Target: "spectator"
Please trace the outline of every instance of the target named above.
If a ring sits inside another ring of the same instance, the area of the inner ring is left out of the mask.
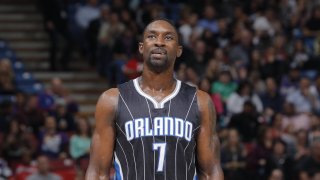
[[[318,35],[320,28],[320,24],[319,26],[320,20],[320,6],[318,5],[316,6],[314,6],[312,12],[311,17],[308,19],[303,27],[303,34],[305,38],[306,36],[306,40],[305,42],[307,46],[310,50],[312,54],[315,52],[314,46],[315,42],[315,40],[318,36]]]
[[[56,120],[53,116],[47,116],[45,122],[44,129],[40,132],[39,136],[40,144],[40,154],[44,154],[50,158],[55,159],[61,158],[65,158],[67,155],[68,137],[63,133],[57,131]]]
[[[44,19],[44,23],[45,29],[48,34],[50,43],[49,62],[49,66],[50,70],[54,71],[60,68],[64,70],[68,70],[69,62],[71,57],[70,55],[73,48],[73,43],[70,34],[68,26],[68,21],[69,19],[67,11],[67,4],[62,0],[50,0],[46,1],[38,0],[42,14]],[[61,57],[59,58],[59,62],[57,62],[58,49],[59,49],[61,37],[64,41],[63,48]],[[60,65],[62,67],[57,67]]]
[[[308,134],[306,130],[300,130],[295,133],[296,142],[295,147],[294,161],[299,161],[303,159],[308,156],[309,156],[310,152],[308,145]]]
[[[308,131],[310,128],[310,119],[308,115],[304,113],[300,113],[296,111],[294,104],[290,103],[284,103],[283,115],[282,126],[284,130],[285,131],[289,133],[293,133],[298,131],[302,129]]]
[[[184,17],[182,20],[182,24],[179,28],[179,33],[181,34],[182,42],[185,47],[190,47],[191,43],[191,41],[192,33],[195,37],[199,38],[201,33],[201,32],[200,28],[195,24],[198,22],[198,16],[197,14],[192,12],[188,12],[188,14],[186,14],[182,17]]]
[[[294,45],[292,53],[292,60],[290,64],[291,67],[296,67],[301,69],[304,68],[306,63],[308,62],[309,58],[309,54],[306,52],[303,40],[299,39],[298,39],[294,41]]]
[[[86,118],[79,118],[77,121],[77,126],[76,133],[71,136],[70,141],[69,151],[72,158],[78,160],[82,159],[83,158],[88,158],[89,156],[90,147],[91,139],[91,128]]]
[[[237,180],[247,179],[245,168],[246,167],[246,163],[245,159],[247,151],[241,143],[238,132],[236,129],[229,129],[228,133],[228,137],[225,144],[222,145],[221,154],[221,159],[222,167],[224,171],[224,175],[226,180],[239,179]]]
[[[204,91],[208,93],[208,95],[209,93],[214,104],[214,106],[218,116],[220,116],[224,114],[224,105],[220,94],[216,93],[210,93],[210,81],[207,79],[205,78],[201,80],[198,87],[199,87],[199,89]]]
[[[263,104],[263,107],[265,108],[265,112],[267,110],[270,110],[274,112],[281,112],[282,108],[282,105],[284,101],[284,99],[280,93],[276,82],[275,79],[270,77],[265,80],[266,88],[265,93],[264,93],[260,96]]]
[[[117,39],[121,36],[125,29],[125,25],[121,22],[117,13],[113,12],[107,12],[109,11],[107,7],[106,6],[103,10],[103,20],[100,27],[98,35],[98,44],[99,42],[98,49],[98,64],[99,66],[103,66],[105,68],[99,68],[99,73],[103,76],[107,76],[105,77],[110,78],[111,74],[109,73],[114,57],[113,51],[115,47],[115,43]],[[122,49],[121,45],[120,48]]]
[[[271,157],[272,151],[273,142],[274,140],[272,136],[272,129],[266,126],[261,126],[261,128],[259,128],[259,131],[256,145],[255,145],[251,151],[248,155],[248,166],[250,174],[250,178],[251,177],[256,180],[265,179],[269,176],[269,172],[267,172],[267,160]]]
[[[37,166],[38,170],[37,172],[32,174],[25,179],[30,180],[45,180],[43,179],[50,180],[59,180],[62,178],[56,174],[51,172],[50,169],[50,162],[48,158],[49,157],[43,156],[45,155],[41,155],[37,157]]]
[[[266,49],[266,51],[264,61],[263,65],[262,63],[261,72],[262,78],[266,79],[268,77],[272,77],[278,82],[280,82],[282,76],[285,71],[286,67],[286,63],[283,61],[281,61],[277,55],[276,48],[273,46],[271,46]]]
[[[0,94],[14,94],[16,90],[16,88],[14,82],[14,74],[11,63],[9,59],[0,59]]]
[[[315,178],[320,172],[320,154],[319,147],[320,149],[320,144],[319,140],[314,140],[311,145],[311,154],[307,157],[298,161],[297,166],[297,170],[299,171],[306,172],[309,178]]]
[[[207,52],[207,46],[203,40],[199,39],[197,39],[193,47],[193,52],[191,56],[187,57],[186,61],[188,66],[192,68],[194,70],[198,77],[202,77],[204,75],[206,64],[209,58]]]
[[[231,43],[230,41],[231,41],[232,34],[230,30],[229,25],[227,18],[220,18],[218,21],[218,27],[219,31],[218,32],[214,34],[215,45],[216,45],[220,48],[221,48],[225,49],[229,47]]]
[[[211,92],[214,93],[219,93],[222,98],[224,102],[226,102],[230,95],[237,89],[237,85],[236,83],[232,81],[231,73],[227,70],[223,70],[225,71],[220,72],[218,81],[213,82],[212,85]]]
[[[267,160],[267,172],[271,174],[274,169],[278,169],[282,171],[284,175],[284,178],[282,179],[289,180],[293,179],[294,175],[293,177],[292,173],[294,169],[294,162],[293,158],[288,155],[287,150],[287,146],[284,141],[280,140],[282,139],[278,139],[274,141],[273,148],[271,156]]]
[[[36,136],[38,135],[40,128],[44,125],[45,117],[45,113],[39,106],[39,99],[37,95],[30,95],[27,99],[27,103],[25,109],[25,116],[27,123],[27,125]]]
[[[227,109],[227,110],[230,115],[242,112],[244,103],[245,102],[249,100],[250,101],[253,103],[258,113],[261,113],[263,109],[263,106],[261,100],[258,95],[253,92],[252,89],[251,84],[247,81],[242,81],[244,82],[240,82],[238,87],[236,91],[231,94],[226,103]]]
[[[38,143],[33,134],[27,131],[27,129],[21,129],[21,125],[17,120],[11,119],[9,126],[8,132],[7,132],[4,140],[4,144],[3,149],[4,155],[9,162],[14,163],[15,163],[19,162],[22,157],[23,153],[23,151],[28,150],[35,154]]]
[[[75,18],[78,25],[82,30],[86,31],[89,26],[90,22],[95,19],[97,19],[100,15],[100,10],[98,4],[98,0],[87,0],[87,2],[85,5],[78,8],[75,14]]]
[[[241,137],[243,142],[248,143],[252,143],[257,135],[257,129],[259,128],[260,124],[258,120],[259,117],[256,111],[254,104],[250,101],[246,101],[243,106],[243,108],[242,112],[235,114],[231,116],[230,121],[228,125],[229,128],[235,128],[239,133]]]
[[[242,65],[248,66],[247,65],[249,64],[251,52],[253,49],[252,38],[252,34],[249,30],[245,29],[241,29],[240,31],[236,32],[235,37],[238,42],[237,44],[230,49],[229,54],[230,61],[235,65],[233,66],[239,67]]]
[[[58,131],[62,132],[69,133],[73,132],[75,129],[75,122],[74,117],[72,113],[68,112],[67,105],[64,99],[63,100],[62,98],[57,100],[55,110],[53,113],[53,115],[57,121],[58,129]]]
[[[280,91],[283,96],[285,96],[290,93],[298,89],[299,83],[301,77],[301,73],[299,68],[294,67],[290,67],[289,70],[288,74],[282,76],[281,78],[280,87]]]
[[[53,102],[52,102],[44,106],[49,106],[49,111],[51,107],[52,108],[54,109],[57,104],[55,103],[60,102],[65,102],[67,112],[73,115],[78,112],[78,104],[70,95],[68,89],[64,86],[64,82],[59,78],[57,77],[53,77],[55,78],[52,78],[50,86],[47,91],[44,95],[45,98],[53,99]],[[49,101],[44,99],[46,103],[47,101]]]
[[[293,103],[298,113],[310,113],[317,109],[319,109],[320,104],[317,104],[317,99],[316,92],[313,91],[311,83],[309,79],[305,77],[304,77],[300,80],[299,85],[299,89],[295,91],[288,94],[286,98],[286,101]]]
[[[200,18],[200,19],[197,26],[202,29],[202,31],[206,30],[206,29],[213,33],[217,33],[219,31],[218,27],[218,23],[216,19],[217,14],[216,12],[216,8],[212,5],[208,5],[204,7],[203,14],[203,18]]]

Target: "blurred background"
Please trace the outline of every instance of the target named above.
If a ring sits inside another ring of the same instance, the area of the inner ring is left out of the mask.
[[[227,180],[257,179],[262,180],[320,180],[320,174],[320,49],[320,0],[164,0],[160,1],[146,0],[0,0],[0,179],[30,179],[38,177],[72,179],[82,179],[88,164],[88,154],[94,122],[95,103],[103,91],[139,76],[143,67],[137,44],[141,39],[142,32],[146,24],[156,18],[166,18],[172,20],[178,30],[184,50],[175,67],[175,77],[209,93],[215,105],[217,116],[217,130],[221,143],[221,163]]]

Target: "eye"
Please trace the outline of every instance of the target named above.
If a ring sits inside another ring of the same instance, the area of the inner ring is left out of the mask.
[[[149,39],[153,39],[157,37],[153,34],[151,34],[146,37]]]
[[[174,40],[174,37],[170,35],[168,35],[164,37],[166,38],[164,39],[169,40]]]

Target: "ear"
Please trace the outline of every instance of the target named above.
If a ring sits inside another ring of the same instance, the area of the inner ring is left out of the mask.
[[[141,42],[140,41],[138,46],[139,46],[138,50],[139,48],[139,53],[142,54],[143,52],[143,43]]]
[[[177,55],[177,57],[180,57],[183,51],[183,47],[182,46],[178,46]]]

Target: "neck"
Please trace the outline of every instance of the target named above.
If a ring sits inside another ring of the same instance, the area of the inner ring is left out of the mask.
[[[171,90],[174,86],[176,82],[176,81],[173,76],[173,72],[160,73],[158,74],[154,73],[150,71],[145,71],[139,79],[140,88],[141,86],[143,90],[145,88],[146,88],[154,90],[159,91]]]

